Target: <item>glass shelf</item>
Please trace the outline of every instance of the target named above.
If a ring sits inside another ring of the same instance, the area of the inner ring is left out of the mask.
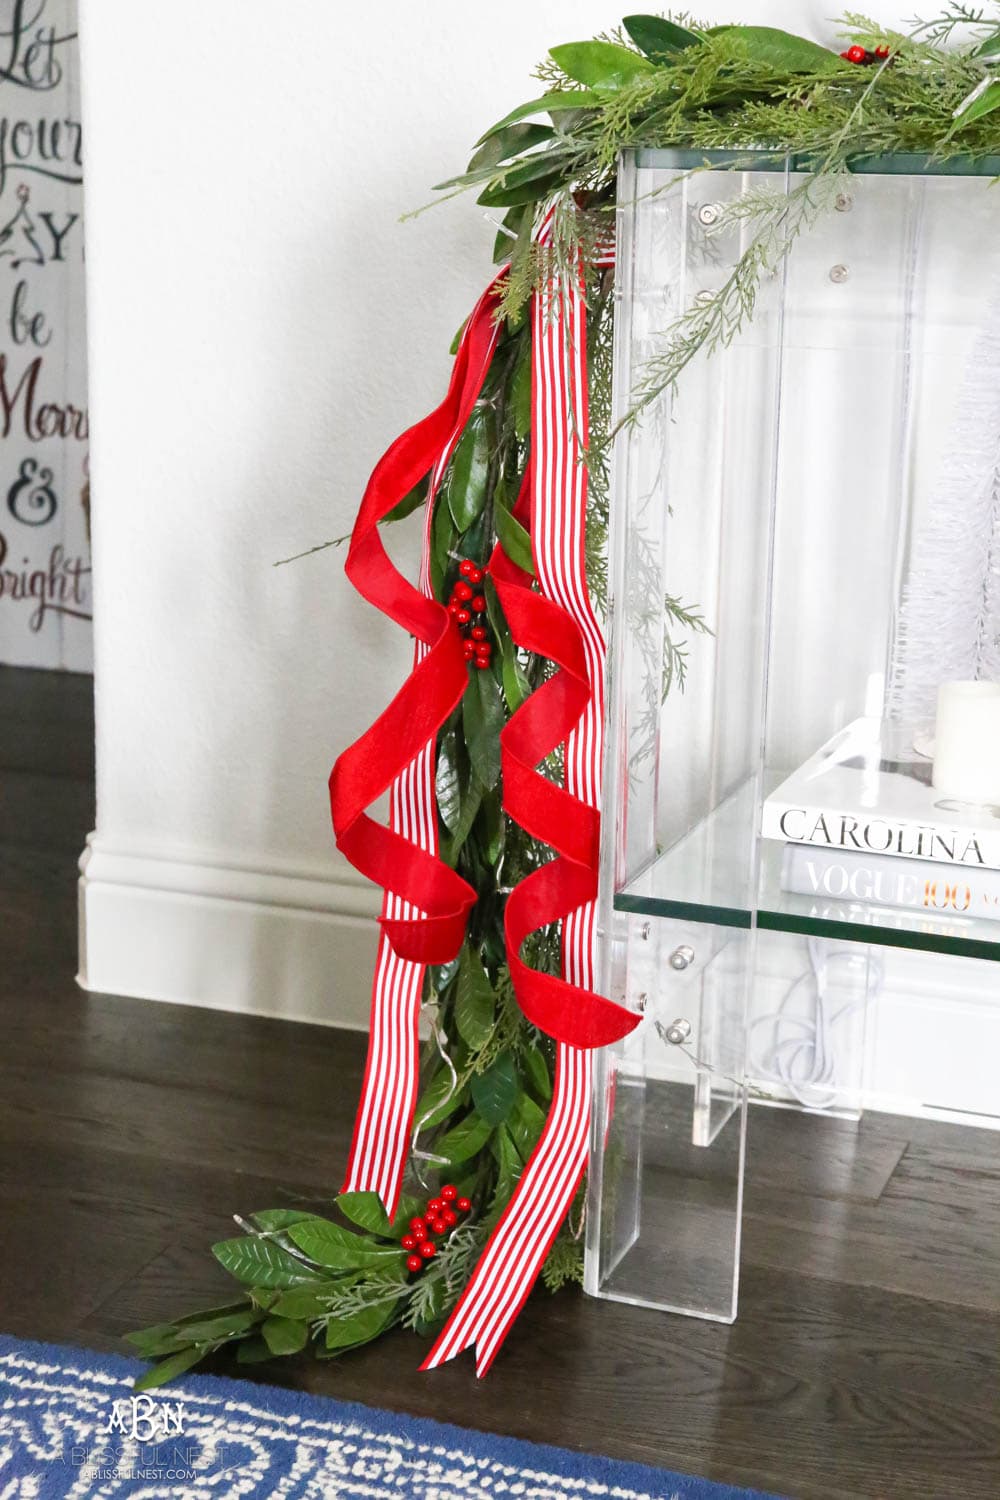
[[[815,899],[781,889],[783,844],[773,839],[758,839],[756,902],[747,899],[754,887],[753,872],[747,868],[747,829],[754,825],[756,802],[754,783],[751,779],[669,850],[665,851],[614,895],[614,910],[656,917],[670,917],[692,922],[749,929],[756,923],[759,929],[989,959],[1000,960],[1000,923],[990,919],[941,916],[855,900]],[[777,773],[767,779],[775,785],[784,777]]]
[[[733,149],[651,148],[638,151],[635,158],[638,169],[689,170],[706,166],[721,170],[730,170],[735,164],[740,171],[791,172],[808,172],[817,165],[817,158],[801,153],[790,155],[784,152],[749,148]],[[861,175],[928,177],[1000,177],[1000,156],[990,155],[980,157],[960,156],[936,158],[923,153],[900,153],[892,155],[857,156],[848,163],[848,171]]]

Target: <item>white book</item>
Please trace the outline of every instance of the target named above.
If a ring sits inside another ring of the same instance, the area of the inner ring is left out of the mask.
[[[929,861],[848,852],[800,844],[788,844],[783,855],[781,885],[784,890],[822,900],[827,899],[914,910],[933,916],[984,918],[1000,921],[1000,870],[961,868]]]
[[[762,811],[761,835],[784,842],[823,847],[847,853],[916,859],[977,869],[1000,870],[1000,807],[986,807],[943,797],[931,784],[931,762],[910,751],[910,759],[887,754],[879,719],[859,719],[837,734],[766,799]]]

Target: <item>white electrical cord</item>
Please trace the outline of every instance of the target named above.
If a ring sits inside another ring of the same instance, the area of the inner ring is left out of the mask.
[[[809,967],[789,985],[776,1012],[760,1016],[751,1023],[748,1048],[751,1076],[779,1082],[803,1107],[818,1110],[829,1109],[837,1104],[844,1088],[838,1077],[838,1052],[836,1032],[873,1001],[881,989],[885,974],[881,960],[871,953],[859,954],[856,948],[830,948],[828,939],[808,938]],[[833,967],[839,963],[865,967],[864,983],[855,995],[834,1009],[828,991]],[[754,1034],[763,1026],[771,1026],[771,1037],[760,1055],[754,1056]],[[811,1014],[794,1014],[792,1003],[801,998],[806,985],[811,988]]]

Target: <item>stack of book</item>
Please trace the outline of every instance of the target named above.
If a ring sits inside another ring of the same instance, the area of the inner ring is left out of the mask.
[[[841,731],[767,797],[762,814],[762,836],[784,842],[782,888],[821,900],[835,900],[919,911],[935,915],[1000,919],[1000,807],[975,806],[944,797],[931,786],[931,762],[911,751],[912,758],[888,759],[879,721],[862,718]]]

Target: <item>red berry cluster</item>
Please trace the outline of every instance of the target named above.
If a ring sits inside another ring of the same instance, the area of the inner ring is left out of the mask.
[[[839,54],[841,58],[855,64],[865,64],[870,65],[876,62],[882,62],[890,57],[890,48],[886,45],[880,45],[873,50],[869,50],[856,44]]]
[[[468,632],[464,645],[465,659],[480,669],[489,668],[492,650],[483,621],[486,609],[485,595],[477,591],[483,582],[485,571],[470,560],[466,559],[459,563],[460,578],[454,585],[448,604],[449,613],[464,633]]]
[[[432,1234],[439,1238],[446,1235],[458,1222],[458,1216],[469,1212],[473,1206],[470,1199],[458,1196],[457,1189],[449,1183],[441,1188],[439,1195],[428,1200],[424,1216],[411,1218],[408,1233],[401,1238],[401,1247],[409,1253],[406,1262],[407,1269],[411,1272],[418,1272],[437,1252],[437,1246],[431,1238]]]

